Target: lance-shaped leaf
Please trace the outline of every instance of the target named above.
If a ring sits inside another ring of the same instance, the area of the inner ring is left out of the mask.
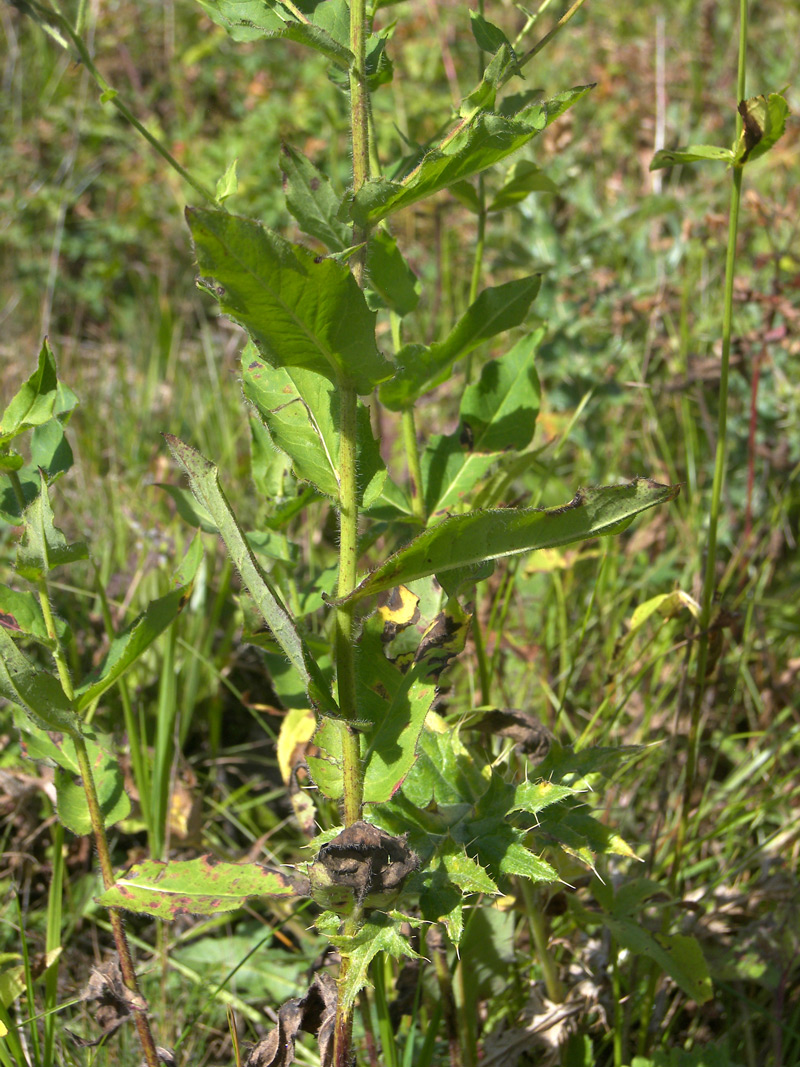
[[[58,679],[47,671],[39,668],[19,650],[5,628],[0,626],[0,695],[23,709],[30,720],[42,730],[62,731],[74,737],[80,734],[81,727],[80,722]]]
[[[188,601],[191,591],[191,581],[148,603],[147,608],[131,623],[113,638],[108,652],[100,665],[76,690],[76,706],[80,711],[87,707],[118,681],[121,676],[136,662],[159,635],[174,622]]]
[[[308,895],[307,883],[288,872],[275,871],[256,863],[238,864],[220,861],[209,855],[192,860],[164,862],[149,860],[136,864],[118,878],[114,885],[97,899],[105,907],[117,907],[171,921],[182,914],[209,915],[239,909],[249,899],[256,897]]]
[[[391,376],[392,367],[378,352],[375,341],[375,317],[350,271],[343,263],[314,256],[300,245],[293,245],[254,221],[220,211],[187,209],[186,216],[193,236],[198,264],[202,273],[211,279],[206,288],[218,301],[222,310],[246,329],[264,357],[276,366],[303,367],[353,385],[361,395],[370,392],[373,387]]]
[[[371,307],[387,307],[401,316],[407,315],[416,308],[420,298],[420,283],[399,250],[396,240],[386,230],[378,230],[371,236],[368,248],[366,265],[368,282],[367,301]]]
[[[213,21],[224,28],[234,41],[247,42],[261,39],[272,40],[287,39],[308,46],[324,55],[343,70],[347,71],[353,59],[351,51],[320,27],[309,22],[291,21],[285,8],[270,5],[264,0],[198,0],[201,5]]]
[[[701,161],[719,161],[731,164],[735,153],[730,149],[712,145],[690,145],[686,147],[672,150],[668,149],[662,149],[655,153],[649,167],[651,171],[677,165]]]
[[[47,480],[44,472],[40,472],[40,491],[33,502],[26,508],[23,517],[25,530],[18,547],[16,566],[18,573],[27,579],[34,582],[46,577],[49,571],[59,566],[88,558],[88,546],[83,542],[68,543],[62,532],[55,526],[53,512],[49,501]]]
[[[572,543],[590,538],[621,532],[628,527],[636,515],[659,504],[671,501],[678,495],[679,486],[662,485],[644,477],[623,485],[596,487],[582,490],[565,506],[545,509],[510,509],[475,512],[449,518],[422,534],[398,551],[360,583],[347,599],[356,600],[422,577],[503,557]]]
[[[368,226],[449,186],[486,170],[522,147],[586,94],[592,86],[581,86],[566,91],[549,100],[530,105],[510,119],[492,112],[482,111],[465,123],[444,147],[430,151],[418,167],[401,183],[378,180],[366,183],[356,195],[351,208],[351,215],[359,225]]]
[[[338,715],[338,708],[316,663],[275,589],[256,561],[255,557],[240,528],[219,484],[217,467],[199,453],[172,435],[164,435],[170,450],[187,475],[194,494],[213,519],[243,581],[275,638],[300,676],[312,702],[330,714]]]
[[[425,392],[446,379],[453,364],[490,338],[521,324],[525,320],[531,304],[539,292],[541,279],[538,274],[485,289],[459,320],[445,340],[427,347],[412,344],[400,351],[397,358],[398,367],[394,378],[380,387],[381,402],[393,410],[400,410],[411,405]]]
[[[317,239],[333,252],[341,252],[352,243],[352,230],[338,219],[340,200],[333,191],[329,179],[316,168],[304,155],[285,143],[281,149],[279,162],[284,179],[284,193],[287,206],[303,232]]]
[[[58,383],[55,358],[46,338],[40,350],[37,369],[23,385],[9,403],[0,418],[0,446],[4,445],[18,435],[35,426],[41,425],[53,417],[58,399]]]
[[[514,164],[509,170],[501,187],[491,201],[487,210],[491,212],[498,212],[519,203],[535,192],[554,193],[559,189],[554,182],[535,164],[529,161],[523,160]]]
[[[274,368],[261,358],[253,345],[248,344],[242,354],[243,388],[245,396],[255,404],[276,446],[290,457],[294,472],[299,479],[308,481],[338,502],[340,482],[341,405],[340,393],[330,379],[313,371],[292,367]],[[368,508],[380,495],[386,475],[378,444],[372,433],[368,408],[359,400],[357,415],[357,484],[359,504]]]
[[[509,448],[524,449],[532,439],[539,410],[540,387],[534,364],[534,358],[545,332],[543,327],[523,338],[508,352],[499,358],[485,364],[479,380],[467,387],[462,398],[459,425],[452,435],[436,435],[428,443],[421,457],[424,496],[427,513],[433,516],[460,505],[502,452]]]

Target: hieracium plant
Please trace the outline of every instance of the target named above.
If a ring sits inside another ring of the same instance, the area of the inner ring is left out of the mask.
[[[543,280],[536,274],[481,287],[483,236],[493,217],[549,183],[527,157],[504,170],[508,160],[590,92],[582,85],[546,99],[524,81],[525,68],[581,5],[577,4],[533,47],[514,41],[479,13],[470,16],[483,74],[456,112],[443,108],[440,134],[424,145],[398,145],[394,159],[379,159],[370,100],[392,80],[392,24],[376,30],[379,5],[343,0],[201,0],[204,10],[237,41],[260,42],[265,54],[291,41],[324,55],[333,85],[349,105],[353,175],[343,197],[314,163],[288,144],[280,157],[285,202],[304,237],[297,243],[225,208],[237,188],[233,166],[212,193],[180,167],[197,201],[185,211],[202,289],[244,331],[240,378],[255,439],[275,446],[251,489],[269,495],[268,538],[242,528],[229,501],[243,492],[188,442],[166,432],[166,445],[191,486],[197,524],[220,535],[246,590],[245,637],[264,648],[274,691],[285,702],[284,739],[308,742],[303,761],[311,779],[292,791],[297,817],[313,836],[310,857],[285,870],[213,857],[147,860],[115,873],[104,831],[130,811],[118,759],[88,713],[184,608],[205,547],[201,533],[194,539],[170,592],[114,638],[106,656],[89,677],[73,678],[69,631],[51,610],[50,573],[88,556],[85,544],[69,544],[54,523],[50,490],[72,462],[63,429],[76,399],[57,378],[53,353],[45,341],[36,371],[4,410],[0,445],[5,476],[4,518],[22,527],[15,571],[31,588],[2,589],[0,693],[15,704],[28,755],[55,763],[58,816],[71,831],[94,835],[121,970],[97,979],[136,1023],[148,1067],[161,1057],[122,926],[123,910],[164,918],[234,911],[254,897],[311,898],[316,928],[339,955],[334,978],[323,969],[305,993],[278,1010],[278,1024],[247,1055],[250,1067],[293,1063],[298,1030],[315,1033],[321,1063],[345,1067],[360,1056],[352,1015],[364,988],[384,980],[383,957],[431,960],[438,985],[440,1030],[464,1064],[476,1063],[475,1007],[469,996],[469,960],[458,961],[467,918],[500,895],[524,897],[532,883],[557,882],[564,855],[592,867],[601,852],[631,853],[623,841],[591,815],[581,797],[587,776],[616,766],[614,752],[550,746],[524,712],[487,706],[435,706],[441,676],[464,651],[472,628],[486,700],[489,681],[480,631],[471,613],[477,587],[503,558],[621,532],[640,512],[673,499],[678,489],[638,477],[625,484],[579,489],[562,507],[512,507],[514,480],[526,467],[540,406],[536,356],[547,326],[528,316]],[[416,307],[427,298],[391,230],[397,214],[448,189],[473,215],[475,252],[468,306],[451,330],[427,344],[414,328]],[[336,568],[287,565],[283,547],[304,507],[318,507],[326,500],[339,522]],[[176,163],[99,75],[78,31],[56,11],[34,3],[23,5],[84,62],[110,102],[137,126],[171,164]],[[414,419],[444,382],[458,410],[458,427],[420,443]],[[401,426],[404,456],[387,465],[373,426]],[[533,936],[553,999],[563,994],[549,964],[544,926],[534,924]],[[413,1034],[406,1039],[405,1063],[433,1063],[433,1043]],[[515,758],[496,761],[486,735],[514,739]],[[382,1063],[400,1063],[390,1028],[381,1027]],[[15,449],[22,434],[31,434],[28,463]]]

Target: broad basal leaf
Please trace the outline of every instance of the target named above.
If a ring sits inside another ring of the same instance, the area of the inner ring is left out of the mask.
[[[483,342],[524,322],[531,304],[539,292],[541,281],[540,275],[533,275],[484,290],[459,320],[445,340],[427,347],[416,345],[407,346],[398,353],[396,375],[380,388],[380,398],[385,405],[394,410],[400,410],[413,404],[422,394],[447,378],[454,363],[468,354]]]
[[[136,864],[118,878],[115,884],[97,899],[105,907],[117,907],[171,921],[182,914],[211,915],[241,908],[248,899],[256,897],[307,895],[307,885],[288,872],[274,871],[255,863],[237,864],[220,861],[209,855],[192,860],[164,862],[149,860]]]
[[[198,264],[202,273],[210,279],[206,287],[218,301],[222,310],[246,329],[264,357],[275,366],[303,367],[353,385],[361,395],[370,392],[373,387],[391,376],[392,366],[379,354],[375,341],[375,317],[348,268],[335,260],[316,257],[300,246],[293,245],[254,221],[218,211],[187,209],[186,216],[193,236]]]
[[[369,226],[397,211],[430,196],[456,182],[464,180],[492,166],[516,151],[544,129],[588,92],[591,86],[582,86],[567,91],[549,100],[531,105],[510,119],[484,110],[465,123],[445,145],[428,153],[420,165],[401,183],[377,181],[367,182],[355,197],[351,210],[352,217],[360,225]]]
[[[192,490],[214,521],[239,572],[259,611],[279,644],[300,676],[312,702],[331,714],[338,714],[338,708],[316,663],[272,584],[259,566],[219,485],[217,468],[196,451],[172,435],[164,435],[173,455],[188,475]]]
[[[571,502],[561,507],[542,509],[511,509],[474,512],[447,519],[422,534],[398,551],[360,583],[347,599],[357,600],[400,584],[406,584],[418,578],[503,557],[620,532],[629,526],[636,515],[654,506],[674,500],[679,491],[679,486],[666,486],[641,477],[625,485],[597,487],[579,491]]]

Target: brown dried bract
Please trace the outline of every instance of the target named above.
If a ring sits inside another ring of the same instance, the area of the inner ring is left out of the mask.
[[[407,845],[405,836],[395,837],[367,822],[360,820],[345,829],[333,840],[322,846],[313,867],[322,868],[330,884],[351,889],[359,905],[371,895],[389,893],[399,889],[405,879],[419,864],[419,858]]]
[[[327,972],[319,972],[303,998],[294,998],[286,1002],[280,1009],[278,1015],[278,1025],[249,1052],[244,1067],[286,1067],[295,1062],[295,1045],[298,1033],[302,1031],[317,1035],[321,1067],[329,1067],[332,1062],[333,1040],[337,1001],[335,981]]]
[[[493,709],[484,713],[477,719],[467,723],[468,728],[511,738],[522,753],[526,755],[532,762],[539,762],[547,756],[551,745],[551,734],[535,716],[528,712],[518,709]]]

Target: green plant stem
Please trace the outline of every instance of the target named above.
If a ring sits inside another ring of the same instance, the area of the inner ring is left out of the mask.
[[[133,960],[124,930],[121,914],[118,910],[111,908],[109,914],[123,980],[126,986],[135,996],[136,1003],[132,1005],[134,1019],[147,1067],[158,1067],[159,1059],[149,1022],[146,1003],[139,991]],[[115,882],[114,872],[103,819],[85,739],[80,733],[73,738],[79,771],[88,807],[104,888],[109,889]],[[61,643],[58,641],[46,582],[42,578],[38,584],[38,593],[49,637],[55,642],[54,656],[62,686],[69,701],[74,701],[74,690]]]
[[[413,406],[403,410],[402,417],[402,426],[405,449],[408,466],[412,508],[415,517],[424,523],[426,518],[420,459],[415,420],[415,415]]]
[[[705,693],[709,646],[709,636],[716,583],[717,538],[727,455],[727,417],[735,267],[743,167],[733,167],[730,201],[728,237],[725,272],[722,330],[722,342],[715,465],[709,519],[707,551],[699,623],[699,635],[695,668],[695,684],[688,741],[687,762],[681,813],[677,829],[674,860],[671,877],[672,891],[677,888],[695,785],[699,750],[701,710]],[[747,23],[748,19],[747,0],[740,0],[739,41],[737,88],[738,101],[745,99]],[[737,111],[736,140],[741,133],[742,120]]]
[[[532,884],[527,879],[520,879],[518,883],[521,887],[530,931],[534,944],[549,999],[555,1003],[563,1003],[566,993],[563,983],[559,979],[556,966],[549,949],[546,923],[537,902]]]
[[[69,39],[77,52],[83,65],[107,99],[117,110],[142,136],[169,165],[204,199],[214,205],[218,204],[215,195],[184,168],[158,139],[152,134],[145,127],[119,98],[116,91],[105,80],[95,65],[89,52],[79,32],[70,25],[69,21],[56,11],[41,6],[37,4],[32,5],[46,22],[55,23],[62,34]]]
[[[356,472],[357,446],[357,394],[351,383],[343,379],[339,381],[340,403],[339,567],[337,593],[340,598],[350,593],[356,584],[357,570],[358,506]],[[354,57],[350,75],[351,127],[354,193],[358,192],[370,175],[369,131],[369,101],[366,74],[366,0],[350,0],[350,47]],[[337,607],[335,622],[335,652],[339,706],[346,717],[357,718],[355,655],[354,609],[352,603]],[[346,827],[360,819],[363,799],[363,769],[361,761],[359,736],[349,723],[341,721],[343,797],[343,816]],[[343,951],[338,978],[339,993],[334,1028],[333,1067],[350,1067],[353,1023],[352,1011],[344,1006],[342,991],[345,987],[350,964],[348,956]],[[368,229],[353,226],[353,243],[363,245],[353,260],[353,274],[359,286],[363,287]],[[344,936],[354,936],[360,924],[360,909],[356,908],[343,924]]]
[[[132,1013],[144,1054],[147,1067],[158,1067],[159,1059],[149,1022],[146,1003],[139,991],[133,960],[124,930],[122,916],[117,909],[109,908],[110,923],[119,958],[120,968],[125,985],[135,996]],[[103,819],[87,749],[83,737],[79,735],[74,741],[79,771],[85,794],[98,856],[104,888],[108,889],[114,885],[115,879]]]

